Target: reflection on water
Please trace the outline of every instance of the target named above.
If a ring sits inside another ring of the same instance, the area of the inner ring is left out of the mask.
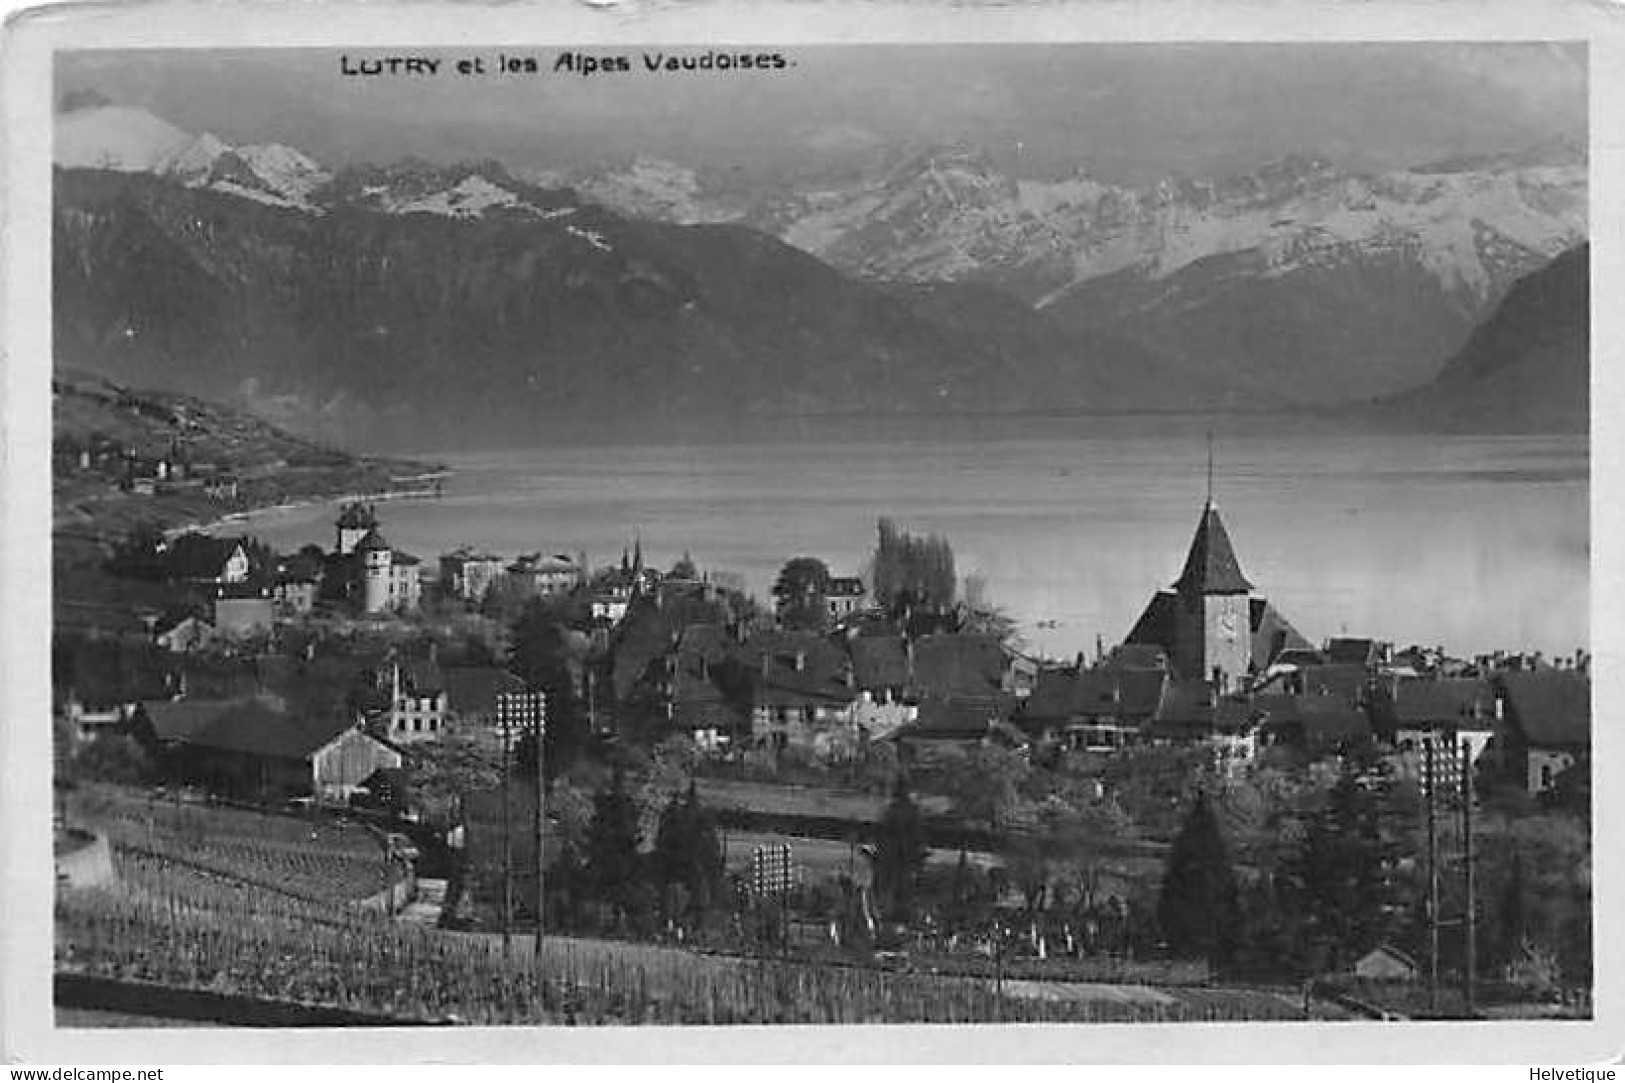
[[[547,449],[451,456],[456,476],[442,499],[390,503],[381,512],[391,542],[428,559],[463,542],[504,552],[585,550],[594,564],[613,561],[638,533],[649,560],[665,565],[688,550],[701,566],[741,572],[762,596],[783,560],[798,553],[821,556],[837,573],[857,571],[873,547],[876,518],[889,514],[908,530],[948,535],[963,573],[981,572],[993,597],[1022,622],[1029,645],[1062,656],[1121,639],[1153,590],[1176,577],[1204,498],[1206,445],[1201,427],[1150,418],[1077,423],[991,427],[940,423],[924,434],[844,434],[838,438]],[[1216,497],[1248,577],[1314,641],[1346,631],[1406,642],[1438,643],[1458,652],[1504,647],[1566,652],[1588,643],[1588,465],[1584,437],[1447,437],[1271,432],[1258,423],[1218,437]],[[279,512],[254,519],[252,531],[280,547],[330,538],[331,508]]]

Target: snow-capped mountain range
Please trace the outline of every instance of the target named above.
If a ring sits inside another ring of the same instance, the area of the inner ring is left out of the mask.
[[[1218,179],[1169,179],[1139,190],[1100,182],[1083,171],[1053,182],[1012,177],[975,147],[928,147],[877,177],[838,189],[765,193],[754,201],[709,194],[695,169],[643,156],[622,169],[568,172],[540,170],[516,176],[494,162],[447,167],[414,162],[337,177],[297,149],[278,144],[230,146],[208,132],[194,136],[143,110],[107,105],[64,113],[56,128],[56,161],[60,166],[157,173],[191,185],[314,213],[343,202],[392,213],[474,217],[498,212],[548,216],[570,213],[559,193],[566,188],[623,213],[682,224],[731,222],[757,227],[848,272],[890,281],[986,281],[1043,308],[1090,280],[1123,273],[1145,280],[1164,279],[1207,258],[1247,255],[1254,274],[1273,277],[1377,253],[1405,252],[1470,310],[1489,304],[1516,278],[1583,240],[1587,233],[1587,170],[1583,161],[1495,161],[1441,165],[1370,175],[1352,173],[1315,158],[1288,158],[1243,176]]]
[[[75,110],[59,116],[55,132],[54,161],[59,166],[157,174],[173,178],[190,187],[207,188],[268,204],[312,210],[311,195],[331,179],[331,175],[309,156],[278,143],[231,146],[209,133],[189,134],[144,110],[106,105]]]
[[[1313,157],[1287,158],[1240,176],[1121,187],[1078,172],[1048,181],[1014,176],[975,147],[916,150],[851,181],[750,188],[743,180],[645,157],[618,168],[516,171],[492,161],[329,168],[283,144],[231,145],[211,134],[189,133],[147,112],[96,102],[58,116],[59,274],[82,304],[63,317],[63,341],[79,341],[86,365],[123,363],[110,348],[144,322],[192,351],[213,350],[234,381],[269,379],[294,349],[313,349],[308,384],[337,357],[382,366],[356,343],[373,342],[399,364],[402,339],[385,332],[407,320],[432,319],[413,333],[425,345],[450,327],[492,354],[474,367],[495,372],[557,356],[523,378],[589,410],[615,396],[581,374],[581,363],[622,365],[621,377],[661,395],[650,411],[712,410],[756,379],[748,410],[1082,409],[1251,409],[1372,399],[1429,383],[1516,281],[1587,239],[1587,177],[1582,155],[1570,148],[1362,175]],[[305,297],[319,306],[361,289],[378,317],[333,310],[323,345],[266,298]],[[97,245],[130,229],[153,243],[114,260]],[[143,332],[153,373],[168,373],[179,348]],[[239,329],[253,319],[265,341],[250,349]],[[418,384],[434,379],[439,354],[423,356]],[[365,258],[339,255],[360,244],[378,248]]]

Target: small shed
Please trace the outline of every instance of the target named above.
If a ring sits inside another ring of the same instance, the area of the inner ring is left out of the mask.
[[[1367,980],[1403,982],[1415,980],[1418,974],[1417,964],[1408,955],[1387,944],[1377,947],[1355,962],[1353,970],[1356,976]]]

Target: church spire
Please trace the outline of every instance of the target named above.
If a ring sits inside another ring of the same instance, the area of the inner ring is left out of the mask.
[[[1205,507],[1213,507],[1213,482],[1214,470],[1213,447],[1213,434],[1210,428],[1207,433],[1207,485]]]

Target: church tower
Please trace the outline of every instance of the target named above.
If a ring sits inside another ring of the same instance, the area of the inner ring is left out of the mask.
[[[378,521],[372,506],[354,502],[345,506],[335,524],[336,531],[335,550],[339,555],[348,556],[354,552],[358,544],[367,533],[377,527]]]
[[[1176,670],[1188,676],[1214,680],[1218,692],[1231,690],[1249,673],[1252,662],[1251,594],[1253,587],[1243,574],[1211,494],[1205,505],[1181,575],[1172,586],[1178,604],[1174,618],[1172,662]]]

